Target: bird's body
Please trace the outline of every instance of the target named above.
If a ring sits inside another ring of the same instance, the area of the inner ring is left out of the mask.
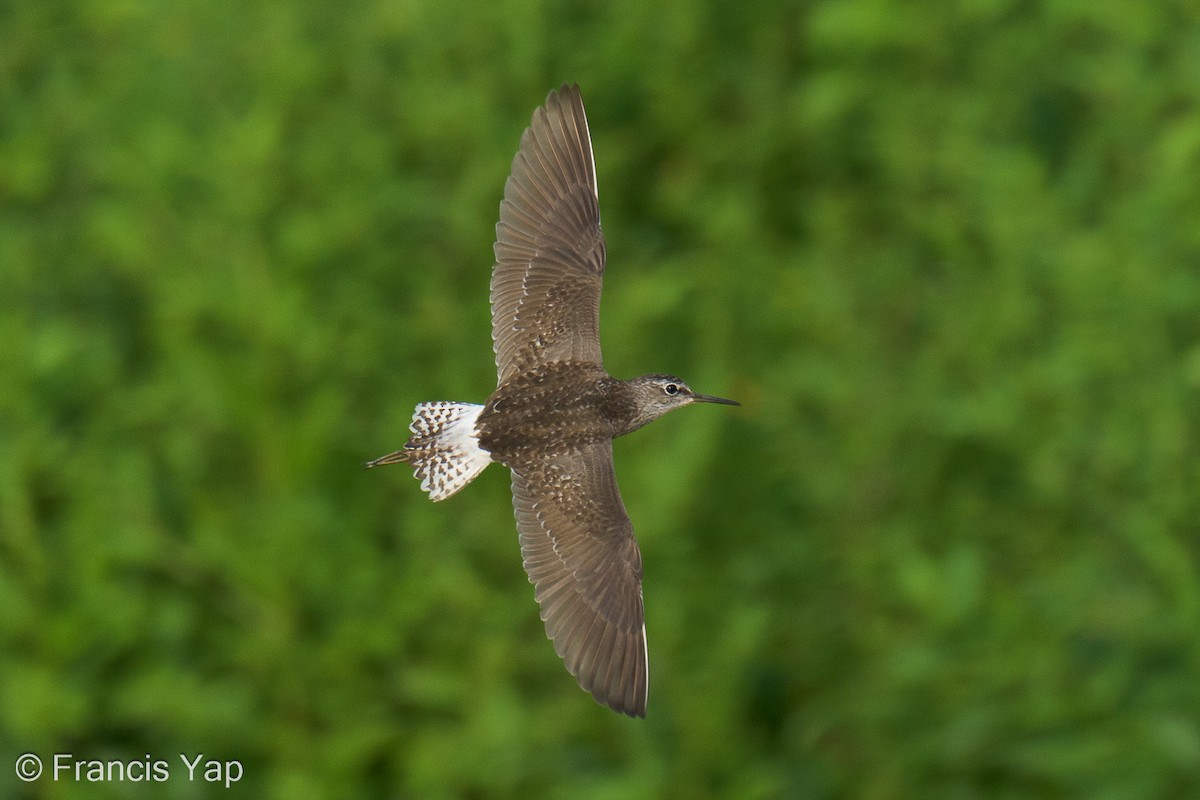
[[[594,363],[566,361],[547,364],[543,368],[516,376],[500,386],[488,399],[478,422],[481,446],[490,452],[495,460],[508,466],[533,458],[619,436],[619,420],[613,412],[620,404],[621,384]]]
[[[637,429],[670,410],[695,402],[736,403],[695,393],[678,377],[656,373],[624,382],[605,372],[600,355],[598,311],[605,256],[590,139],[578,86],[563,86],[536,110],[513,163],[498,222],[491,299],[498,385],[484,405],[442,402],[418,404],[411,427],[412,435],[404,448],[367,464],[410,463],[432,500],[442,500],[458,491],[494,460],[511,469],[514,506],[524,562],[549,635],[571,674],[600,702],[630,716],[645,716],[648,687],[648,668],[641,586],[642,560],[616,483],[610,440]]]

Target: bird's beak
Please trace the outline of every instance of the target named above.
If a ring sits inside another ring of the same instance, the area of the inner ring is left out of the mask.
[[[693,393],[692,395],[694,402],[701,402],[721,404],[736,406],[740,406],[739,402],[733,400],[707,395],[697,393]]]

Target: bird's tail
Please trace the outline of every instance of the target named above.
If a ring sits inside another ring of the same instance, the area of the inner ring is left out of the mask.
[[[403,449],[367,463],[367,467],[402,462],[410,464],[423,489],[433,501],[441,501],[455,494],[474,479],[493,460],[490,454],[480,446],[475,425],[484,406],[475,404],[438,401],[419,404],[415,409],[410,428],[412,435]]]

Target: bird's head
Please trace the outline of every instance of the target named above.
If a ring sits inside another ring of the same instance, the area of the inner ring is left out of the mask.
[[[713,403],[738,406],[738,402],[723,398],[698,393],[694,391],[679,377],[667,374],[649,374],[629,381],[639,413],[639,427],[657,418],[674,409],[696,403]]]

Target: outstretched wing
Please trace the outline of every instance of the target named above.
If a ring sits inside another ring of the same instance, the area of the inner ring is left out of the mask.
[[[642,563],[632,527],[617,488],[610,441],[603,441],[576,452],[528,464],[513,464],[512,486],[515,512],[525,568],[533,585],[546,630],[567,669],[597,701],[629,716],[644,717],[648,690],[648,666],[641,585]]]
[[[606,253],[605,240],[601,231],[594,163],[588,127],[578,86],[564,86],[548,95],[545,105],[534,112],[530,126],[524,133],[505,187],[494,250],[496,260],[491,281],[493,337],[499,384],[533,367],[550,361],[575,360],[601,364],[599,336],[599,304]]]

